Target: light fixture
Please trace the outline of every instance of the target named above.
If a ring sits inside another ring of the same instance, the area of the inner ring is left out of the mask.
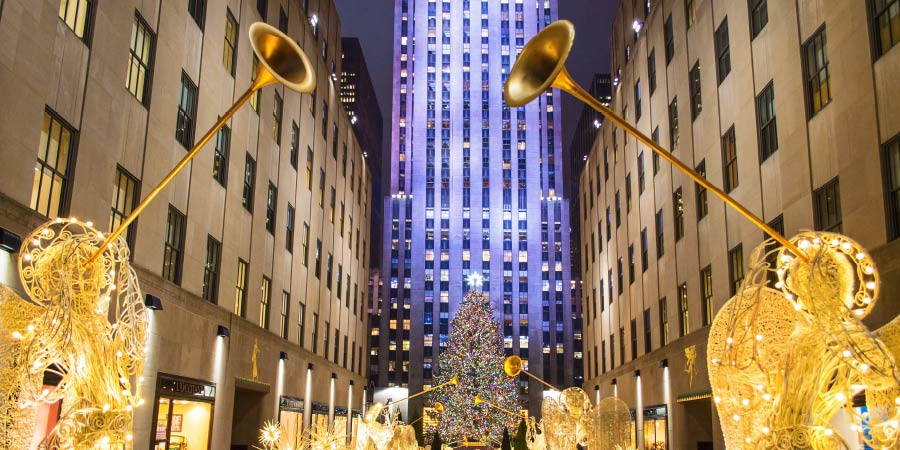
[[[640,370],[635,370],[634,372],[634,376],[636,377],[640,377],[641,375]]]
[[[634,31],[636,34],[640,32],[642,28],[642,22],[636,19],[633,22],[632,27]]]
[[[317,14],[312,14],[310,17],[310,24],[314,27],[316,27],[318,23],[318,18]]]
[[[350,123],[352,124],[356,124],[358,121],[358,117],[356,115],[352,115],[350,118]]]
[[[281,351],[279,355],[279,359],[283,361],[285,361],[289,359],[287,352],[283,351]]]
[[[667,368],[668,366],[668,360],[666,359],[662,359],[659,364],[660,368]]]
[[[313,371],[314,369],[314,364],[312,363],[308,363],[308,369],[309,371]]]
[[[337,379],[337,377],[336,373],[333,373],[332,371],[331,378],[332,379]]]
[[[599,119],[595,119],[594,118],[593,125],[596,129],[599,129],[601,127],[602,123]]]
[[[611,382],[611,385],[615,386],[616,384],[617,386],[617,379],[615,378],[613,378]]]
[[[217,325],[217,336],[220,337],[229,337],[230,335],[230,330],[226,327],[222,325]]]
[[[163,305],[162,307],[161,299],[151,294],[147,293],[145,297],[144,303],[147,308],[151,310],[163,310]]]
[[[595,391],[598,392],[600,391],[600,388],[598,384],[596,387],[595,385]]]
[[[354,380],[350,380],[349,383],[350,386],[354,386]]]
[[[22,241],[20,236],[4,228],[0,228],[0,249],[4,250],[10,253],[14,253],[18,252],[21,246]]]

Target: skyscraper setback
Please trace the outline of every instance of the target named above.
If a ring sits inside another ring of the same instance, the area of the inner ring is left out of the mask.
[[[395,0],[394,76],[391,129],[391,178],[386,184],[383,257],[384,286],[378,312],[381,320],[372,323],[370,364],[377,370],[376,387],[403,386],[416,393],[433,382],[449,331],[449,323],[468,289],[467,277],[477,272],[485,278],[482,286],[501,320],[507,354],[518,354],[529,363],[529,371],[559,386],[572,386],[574,350],[572,320],[568,204],[564,198],[559,93],[551,90],[524,108],[509,108],[503,100],[503,85],[516,57],[530,37],[557,18],[556,0]],[[535,414],[539,408],[542,386],[522,375],[521,400]]]

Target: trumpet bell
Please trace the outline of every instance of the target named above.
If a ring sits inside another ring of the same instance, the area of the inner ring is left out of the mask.
[[[295,41],[273,26],[260,22],[250,25],[249,36],[251,45],[264,71],[260,71],[257,79],[262,85],[269,84],[264,81],[263,72],[268,73],[272,80],[280,82],[290,89],[300,93],[309,93],[316,87],[316,79],[313,67],[305,53]]]
[[[440,402],[436,402],[432,407],[434,412],[439,413],[443,413],[445,409],[444,405]]]
[[[516,355],[513,355],[506,358],[504,362],[504,371],[508,377],[513,377],[518,376],[522,370],[522,361],[520,357]]]
[[[566,20],[560,20],[546,27],[530,40],[516,60],[504,89],[505,100],[511,107],[520,107],[530,102],[550,87],[556,79],[560,72],[564,70],[564,66],[573,44],[575,32],[573,24]]]

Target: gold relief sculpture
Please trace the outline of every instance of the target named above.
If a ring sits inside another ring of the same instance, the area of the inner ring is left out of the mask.
[[[693,378],[697,372],[696,363],[697,353],[695,344],[684,349],[686,364],[685,373],[689,375],[689,388],[693,388],[692,387]]]
[[[855,242],[840,234],[805,232],[791,239],[809,260],[796,257],[792,252],[765,242],[753,252],[751,269],[740,292],[725,304],[712,325],[708,345],[710,379],[728,449],[838,449],[846,447],[831,421],[840,410],[845,411],[854,431],[861,431],[866,420],[869,432],[860,435],[869,447],[894,448],[898,446],[900,385],[893,349],[898,349],[900,325],[896,319],[873,334],[861,321],[877,302],[879,287],[878,273],[869,255]],[[853,397],[864,390],[869,413],[868,420],[853,411]]]

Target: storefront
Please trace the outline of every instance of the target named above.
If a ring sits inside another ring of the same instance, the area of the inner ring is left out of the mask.
[[[326,403],[316,402],[311,402],[311,426],[321,430],[328,429],[329,423],[328,410],[328,406]]]
[[[334,409],[334,419],[333,426],[335,431],[344,430],[342,431],[347,431],[348,417],[348,411],[346,407],[340,407],[336,406]]]
[[[304,400],[299,398],[282,395],[279,400],[279,421],[285,431],[288,435],[299,436],[303,433],[303,424]]]
[[[643,434],[644,450],[667,450],[667,409],[666,405],[648,407],[643,409]]]
[[[356,437],[359,424],[361,420],[362,415],[362,411],[358,409],[352,409],[351,412],[351,421],[350,442],[356,442]]]
[[[151,450],[209,450],[209,444],[212,431],[212,416],[216,390],[215,384],[203,381],[168,375],[159,374],[157,386],[154,415],[156,424]]]

